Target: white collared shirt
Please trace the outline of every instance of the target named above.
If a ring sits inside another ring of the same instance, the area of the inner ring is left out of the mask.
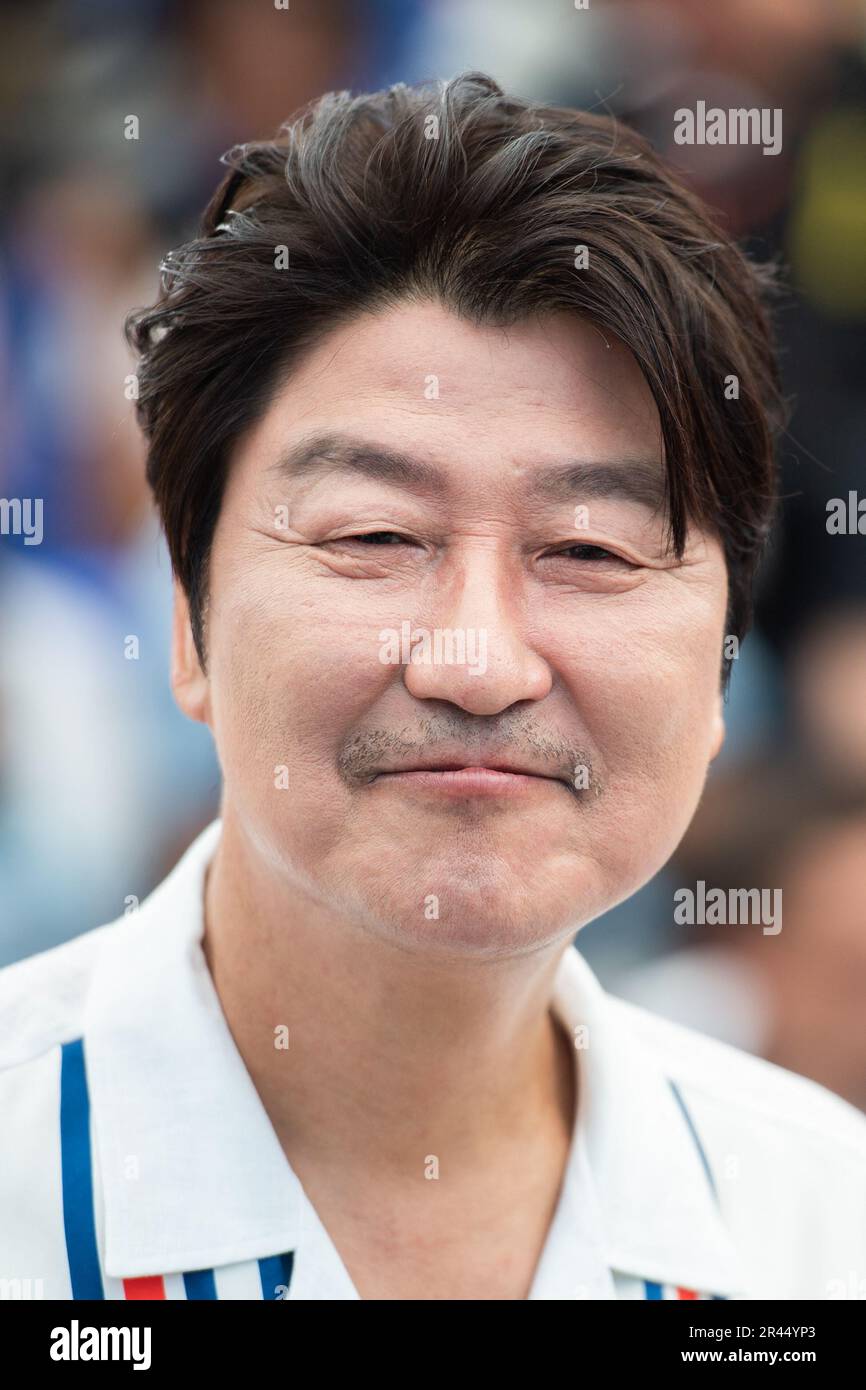
[[[230,1033],[203,953],[203,879],[222,827],[216,820],[196,840],[170,875],[133,914],[0,971],[0,1296],[57,1299],[352,1299],[360,1297],[339,1254],[291,1167]],[[529,1295],[531,1299],[866,1298],[866,1116],[819,1085],[607,994],[579,952],[568,947],[557,972],[552,1007],[576,1043],[578,1114],[562,1187]]]

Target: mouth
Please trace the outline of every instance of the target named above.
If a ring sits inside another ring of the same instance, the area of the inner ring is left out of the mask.
[[[448,797],[473,797],[516,798],[542,794],[551,788],[566,785],[563,779],[507,764],[469,764],[453,761],[434,765],[419,766],[380,772],[373,780],[373,784],[390,785],[420,792],[427,792]]]

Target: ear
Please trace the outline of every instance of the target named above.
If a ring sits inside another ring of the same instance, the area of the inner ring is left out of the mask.
[[[724,706],[722,694],[719,690],[716,696],[716,703],[711,726],[711,740],[709,758],[711,762],[717,757],[722,748],[726,733],[723,710]]]
[[[187,598],[180,583],[175,579],[174,591],[171,660],[171,685],[175,700],[182,712],[189,718],[198,722],[210,723],[209,682],[201,666],[192,633]]]

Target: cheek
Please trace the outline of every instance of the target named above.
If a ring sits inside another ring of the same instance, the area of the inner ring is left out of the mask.
[[[648,877],[664,864],[679,842],[694,813],[704,785],[712,751],[719,694],[724,617],[724,598],[716,602],[656,604],[638,611],[619,610],[616,622],[598,612],[582,626],[580,644],[573,647],[566,662],[571,698],[598,759],[602,789],[596,807],[597,825],[602,832],[599,853],[617,867],[617,875]]]
[[[218,588],[214,582],[214,600],[209,621],[209,669],[213,731],[227,782],[267,795],[274,786],[275,768],[285,766],[288,785],[304,786],[304,797],[311,795],[311,783],[333,786],[335,753],[345,735],[387,683],[393,670],[379,663],[381,620],[377,611],[375,623],[357,602],[350,607],[343,592],[309,583],[308,578],[269,558]]]

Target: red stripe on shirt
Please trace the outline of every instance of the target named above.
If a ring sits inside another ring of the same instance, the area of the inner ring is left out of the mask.
[[[126,1300],[165,1300],[166,1297],[163,1276],[144,1276],[140,1277],[122,1279]]]

